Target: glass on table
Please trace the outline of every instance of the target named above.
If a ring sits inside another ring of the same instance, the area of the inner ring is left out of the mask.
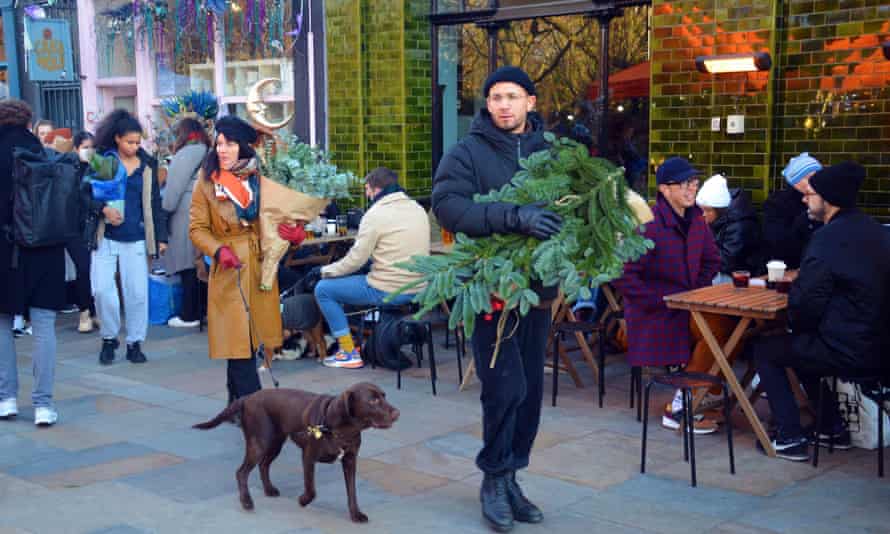
[[[732,278],[734,287],[739,288],[747,288],[749,284],[750,278],[750,271],[732,271]]]
[[[442,241],[444,245],[450,245],[454,243],[454,234],[450,232],[444,228],[441,228],[441,233]]]
[[[346,236],[348,233],[348,217],[345,215],[338,215],[336,218],[337,231],[338,235],[342,236]]]

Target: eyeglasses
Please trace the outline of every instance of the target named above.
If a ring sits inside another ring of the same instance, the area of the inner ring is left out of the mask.
[[[699,179],[688,179],[690,180],[685,180],[681,182],[670,182],[665,185],[672,186],[679,186],[683,190],[698,189],[700,184]]]
[[[510,103],[516,102],[527,98],[526,95],[515,93],[509,93],[505,94],[493,94],[489,95],[488,100],[489,100],[496,104],[500,104],[501,102],[506,101]]]

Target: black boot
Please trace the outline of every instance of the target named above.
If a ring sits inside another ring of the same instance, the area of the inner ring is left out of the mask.
[[[506,477],[507,483],[507,492],[514,519],[517,521],[529,523],[539,523],[543,521],[543,515],[540,509],[526,498],[523,493],[516,480],[516,475],[515,471],[510,471]]]
[[[103,342],[99,357],[99,363],[103,365],[109,365],[115,360],[115,351],[119,345],[119,341],[116,339],[103,339]]]
[[[142,363],[146,363],[147,359],[141,350],[140,342],[136,342],[127,345],[126,359],[133,363],[141,364]]]
[[[507,491],[507,478],[506,474],[496,475],[485,474],[480,493],[480,499],[482,507],[482,513],[492,529],[498,532],[507,532],[513,529],[514,523]]]

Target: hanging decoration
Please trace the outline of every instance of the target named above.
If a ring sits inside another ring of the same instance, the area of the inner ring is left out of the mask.
[[[114,56],[114,49],[123,44],[129,58],[133,58],[137,42],[157,51],[167,51],[166,32],[168,24],[175,28],[175,38],[172,51],[178,58],[184,48],[184,41],[197,33],[202,36],[202,51],[206,54],[212,51],[215,37],[215,19],[223,24],[225,40],[224,47],[229,48],[229,40],[235,33],[236,23],[240,21],[240,36],[245,45],[251,46],[262,55],[269,54],[286,55],[303,28],[304,0],[300,1],[299,10],[289,22],[287,0],[172,0],[172,4],[166,0],[133,0],[115,8],[98,13],[106,20],[98,26],[106,38],[106,53],[110,63]],[[294,28],[286,30],[285,25],[291,22]],[[284,44],[289,39],[292,43]]]

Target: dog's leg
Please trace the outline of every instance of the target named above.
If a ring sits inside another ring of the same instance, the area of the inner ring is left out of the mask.
[[[264,489],[265,495],[271,497],[278,497],[280,494],[279,490],[271,483],[269,472],[270,466],[278,456],[286,439],[286,436],[278,436],[273,438],[269,446],[266,450],[266,454],[260,462],[259,467],[260,474]]]
[[[263,446],[259,439],[251,438],[246,441],[245,456],[243,463],[236,472],[236,478],[238,486],[240,499],[242,506],[245,510],[251,510],[255,507],[253,501],[250,495],[247,482],[250,473],[257,463],[257,459],[263,457]]]
[[[315,457],[310,451],[311,445],[307,445],[302,451],[302,455],[304,482],[304,494],[300,496],[299,500],[300,506],[305,506],[312,502],[316,495],[314,476],[315,464]]]
[[[346,453],[341,461],[344,475],[348,500],[348,508],[352,522],[363,523],[368,522],[368,517],[360,511],[357,503],[356,488],[356,455],[353,453]]]

